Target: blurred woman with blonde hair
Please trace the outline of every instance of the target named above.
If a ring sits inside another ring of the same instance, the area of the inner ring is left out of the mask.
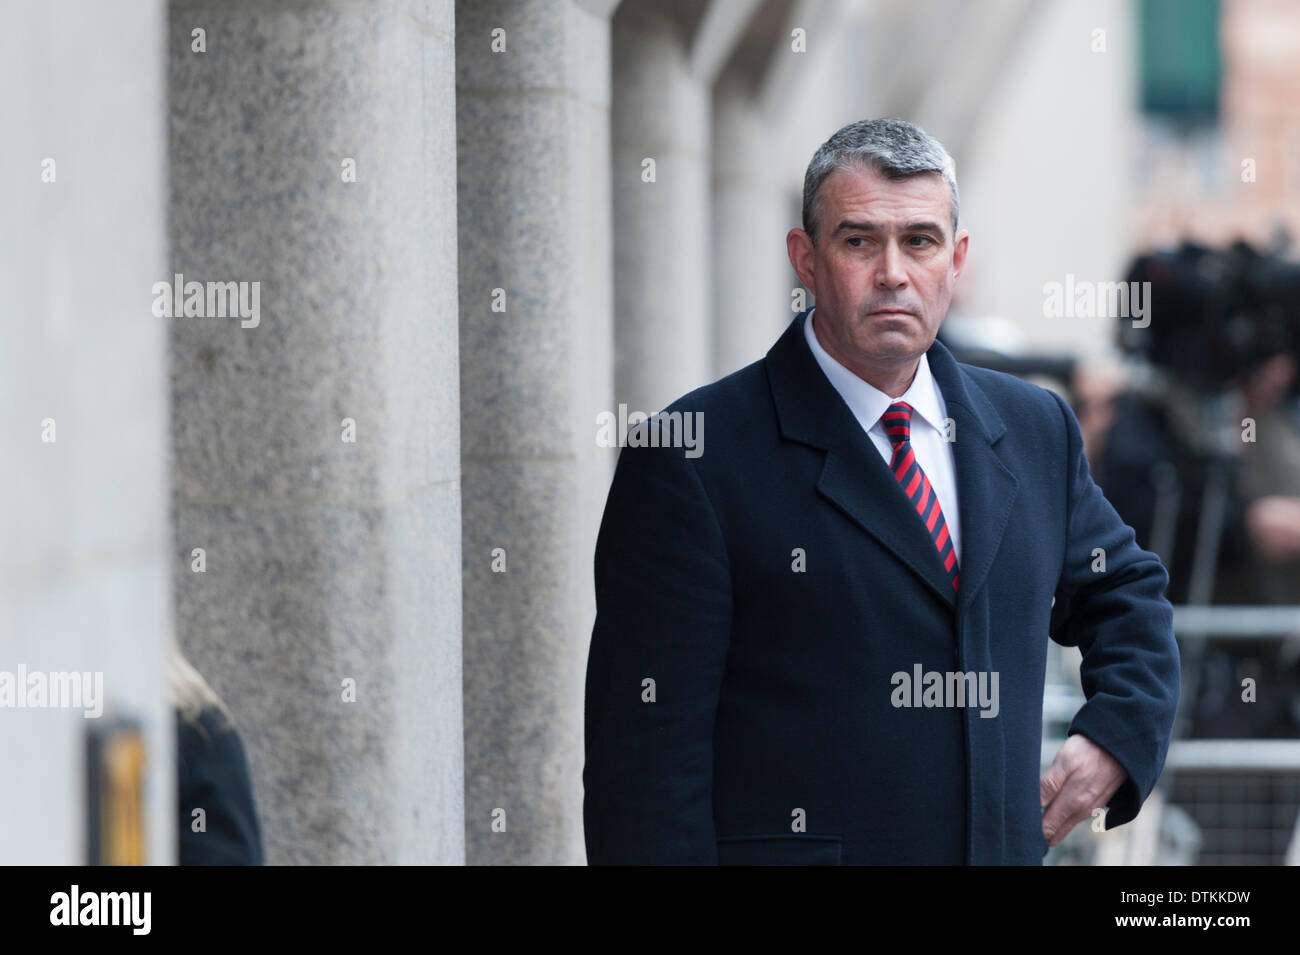
[[[229,708],[182,653],[173,633],[168,632],[166,676],[176,721],[179,832],[178,851],[180,865],[262,865],[264,861],[260,827],[247,758]]]

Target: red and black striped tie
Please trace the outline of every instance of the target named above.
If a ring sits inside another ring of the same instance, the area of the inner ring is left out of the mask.
[[[894,447],[890,468],[912,502],[928,533],[950,578],[954,591],[958,590],[959,567],[938,498],[914,453],[910,438],[910,421],[914,409],[906,401],[892,403],[882,417],[886,433]]]

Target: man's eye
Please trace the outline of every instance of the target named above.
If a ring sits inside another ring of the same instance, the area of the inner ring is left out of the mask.
[[[854,244],[857,243],[863,242],[866,240],[862,237],[850,237],[847,241],[855,248],[859,248],[862,246]]]
[[[911,240],[919,239],[928,244],[934,244],[934,241],[931,237],[923,235],[911,236]]]

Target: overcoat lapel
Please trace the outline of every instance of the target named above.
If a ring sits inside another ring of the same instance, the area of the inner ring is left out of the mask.
[[[937,339],[927,353],[932,373],[940,387],[955,429],[954,453],[960,517],[962,552],[959,594],[955,595],[939,557],[908,497],[844,401],[823,374],[803,337],[808,309],[797,316],[767,355],[767,371],[783,437],[826,450],[826,458],[816,489],[864,531],[874,536],[935,595],[960,613],[983,585],[1001,540],[1018,486],[1011,468],[999,456],[994,445],[1005,431],[1005,424],[977,385],[959,368],[949,351]]]

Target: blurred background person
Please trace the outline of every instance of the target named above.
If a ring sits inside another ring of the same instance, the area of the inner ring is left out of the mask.
[[[264,857],[259,818],[247,758],[230,710],[198,671],[185,658],[173,636],[168,642],[167,679],[176,722],[177,760],[178,861],[180,865],[263,865]]]

